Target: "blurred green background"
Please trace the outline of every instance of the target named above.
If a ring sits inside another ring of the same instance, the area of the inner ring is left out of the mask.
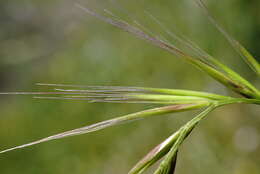
[[[235,95],[203,73],[185,62],[131,35],[87,15],[83,11],[76,7],[73,0],[9,0],[0,2],[0,91],[46,91],[46,88],[34,86],[36,82],[93,85],[109,85],[177,88],[208,91],[226,95]],[[124,174],[143,156],[153,147],[162,141],[197,113],[197,111],[155,117],[144,120],[110,128],[99,132],[53,141],[0,155],[0,174],[12,174],[16,173],[25,174]],[[176,172],[180,174],[220,174],[260,174],[260,111],[258,106],[231,105],[219,109],[210,114],[207,120],[203,121],[193,133],[185,142],[180,150]],[[90,104],[83,101],[62,101],[33,99],[29,96],[0,96],[0,146],[1,150],[64,131],[80,127],[103,120],[152,107],[154,105],[124,104],[103,104],[98,103]],[[193,0],[139,0],[128,1],[124,0],[86,1],[80,0],[81,4],[102,13],[105,8],[130,22],[134,18],[158,35],[164,35],[163,31],[147,17],[143,10],[148,11],[159,19],[171,30],[184,34],[190,39],[197,43],[208,52],[241,73],[259,87],[259,80],[227,42],[207,20]],[[251,51],[256,57],[260,58],[259,42],[260,38],[260,1],[234,0],[225,1],[207,0],[207,4],[220,23],[237,39]]]

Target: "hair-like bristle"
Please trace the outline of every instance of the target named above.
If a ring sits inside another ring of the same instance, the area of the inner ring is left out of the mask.
[[[120,20],[118,19],[114,19],[103,16],[85,7],[84,7],[77,3],[76,6],[80,8],[90,15],[95,17],[103,21],[119,28],[125,31],[133,34],[139,38],[147,41],[154,45],[166,50],[178,56],[184,57],[183,56],[187,57],[188,55],[176,47],[168,44],[161,40],[157,38],[151,36],[146,33],[139,28],[135,27],[136,26],[131,25],[125,21]]]

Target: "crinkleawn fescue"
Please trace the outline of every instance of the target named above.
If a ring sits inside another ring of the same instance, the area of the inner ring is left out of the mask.
[[[178,35],[169,30],[155,17],[147,11],[144,12],[153,21],[176,42],[178,42],[195,54],[188,53],[163,37],[159,37],[140,23],[135,20],[133,25],[128,22],[121,19],[108,10],[104,10],[106,15],[99,14],[88,8],[76,3],[76,6],[83,10],[88,14],[134,35],[141,39],[148,41],[151,44],[165,50],[195,66],[221,83],[229,89],[241,95],[240,99],[238,98],[211,93],[190,90],[140,87],[110,86],[90,86],[62,84],[48,84],[40,83],[39,85],[54,89],[47,92],[2,92],[1,95],[31,95],[35,98],[53,100],[78,100],[90,103],[96,102],[113,103],[143,103],[157,105],[157,107],[125,115],[93,124],[54,135],[29,143],[0,151],[0,153],[5,153],[12,150],[19,149],[49,141],[77,135],[89,133],[117,125],[135,121],[157,115],[161,115],[198,109],[202,110],[199,114],[189,121],[161,143],[154,148],[137,163],[127,174],[142,174],[151,166],[160,160],[162,160],[153,174],[174,174],[176,165],[178,152],[183,142],[200,122],[208,116],[208,114],[217,108],[225,105],[238,103],[243,104],[253,104],[260,105],[260,91],[251,83],[229,67],[225,65],[202,49],[184,36]],[[213,17],[202,0],[194,0],[206,15],[209,20],[227,39],[230,43],[245,60],[252,69],[260,76],[260,66],[256,59],[237,41],[230,36]]]

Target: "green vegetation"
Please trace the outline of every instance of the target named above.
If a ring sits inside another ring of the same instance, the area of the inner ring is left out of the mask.
[[[165,140],[154,148],[144,157],[130,170],[129,174],[139,174],[144,173],[154,164],[160,160],[159,166],[154,171],[155,174],[167,174],[174,173],[178,157],[182,155],[180,148],[183,143],[195,129],[193,129],[215,109],[226,105],[235,104],[251,104],[260,105],[260,92],[257,87],[246,78],[236,72],[230,67],[222,63],[217,59],[183,36],[171,32],[156,18],[148,13],[148,16],[175,41],[180,43],[181,47],[172,41],[169,41],[163,37],[155,35],[153,32],[144,30],[138,22],[132,24],[118,17],[114,14],[106,10],[105,15],[101,15],[77,3],[77,7],[84,10],[88,14],[134,35],[143,40],[172,54],[178,58],[187,62],[204,72],[230,90],[241,96],[221,95],[208,92],[202,92],[190,90],[155,88],[136,87],[114,86],[89,86],[75,85],[53,84],[38,84],[39,86],[50,87],[54,87],[54,91],[48,92],[8,92],[0,94],[15,95],[33,95],[38,99],[48,99],[75,100],[84,101],[92,103],[130,103],[159,105],[154,108],[118,117],[61,133],[26,144],[5,150],[1,151],[1,153],[23,148],[52,140],[93,132],[113,126],[150,117],[151,116],[187,111],[191,110],[202,109],[200,113],[182,126],[175,132]],[[210,13],[205,4],[200,0],[195,0],[198,5],[206,15],[211,23],[222,33],[234,48],[244,59],[249,66],[256,74],[259,79],[260,71],[260,66],[257,60],[237,41],[221,27]],[[187,52],[184,48],[188,49]]]

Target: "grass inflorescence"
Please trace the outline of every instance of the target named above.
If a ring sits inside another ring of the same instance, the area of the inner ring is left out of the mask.
[[[183,36],[179,36],[167,29],[161,22],[148,12],[145,13],[167,33],[174,39],[196,53],[195,55],[186,52],[179,48],[169,41],[154,35],[152,32],[145,31],[137,21],[133,25],[123,20],[106,10],[104,15],[99,14],[88,8],[84,7],[77,3],[76,6],[83,10],[88,14],[134,35],[160,48],[165,50],[195,66],[231,90],[241,95],[239,98],[211,93],[188,90],[141,87],[107,86],[92,86],[76,85],[54,84],[37,84],[39,85],[54,88],[49,92],[12,92],[0,93],[3,95],[32,95],[36,98],[42,99],[83,100],[91,103],[95,102],[116,103],[140,103],[157,104],[158,107],[130,114],[125,115],[69,131],[58,134],[26,144],[1,151],[1,153],[23,148],[52,140],[83,134],[100,130],[109,127],[153,116],[198,109],[204,109],[200,113],[174,133],[168,138],[153,149],[130,170],[128,174],[139,174],[143,173],[151,166],[162,158],[163,158],[154,174],[169,174],[174,172],[177,161],[178,150],[184,141],[199,123],[211,112],[215,109],[224,105],[232,104],[236,103],[260,105],[260,91],[251,83],[246,79],[226,65],[225,65],[199,47],[193,42]],[[260,66],[256,59],[237,41],[226,32],[221,25],[217,23],[202,0],[195,0],[198,5],[208,18],[211,23],[224,35],[237,52],[241,55],[251,68],[255,71],[258,77],[260,74]]]

